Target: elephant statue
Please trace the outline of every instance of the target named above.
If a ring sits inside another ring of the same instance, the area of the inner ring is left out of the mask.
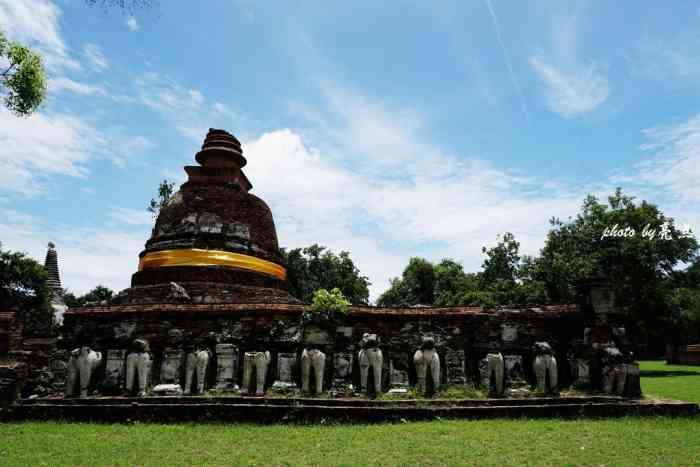
[[[603,357],[602,384],[602,388],[605,393],[628,397],[639,397],[641,393],[638,364],[633,362],[631,355],[624,355],[618,348],[613,346],[605,349]]]
[[[271,356],[269,351],[255,351],[251,352],[244,352],[244,361],[243,380],[241,390],[241,395],[247,395],[250,389],[252,371],[254,367],[256,370],[256,396],[262,396],[264,392],[264,387],[268,369],[268,366],[271,360]]]
[[[102,363],[102,356],[101,352],[93,351],[90,347],[84,346],[72,351],[67,367],[67,383],[65,393],[65,397],[72,397],[76,392],[76,384],[79,376],[79,397],[83,398],[88,396],[88,387],[92,376],[95,370]]]
[[[212,355],[208,349],[200,348],[187,355],[186,364],[185,384],[184,393],[187,394],[192,394],[193,378],[196,372],[197,378],[197,393],[202,393],[205,388],[205,381],[207,369]]]
[[[557,394],[558,377],[557,362],[555,358],[552,354],[552,350],[550,346],[547,342],[536,342],[534,346],[534,351],[536,355],[533,364],[533,370],[535,374],[537,382],[537,392],[544,394]]]
[[[358,353],[358,359],[361,376],[361,390],[367,390],[368,374],[370,365],[373,370],[375,393],[379,394],[381,391],[381,383],[383,363],[383,355],[381,349],[379,349],[379,337],[375,334],[365,333],[362,338],[360,344],[362,348]]]
[[[499,397],[503,395],[505,390],[505,370],[504,359],[501,353],[497,352],[498,353],[489,353],[485,358],[481,360],[480,367],[481,376],[483,385],[485,385],[489,392],[489,395]]]
[[[146,395],[152,360],[148,351],[149,349],[148,342],[143,339],[136,339],[133,343],[133,351],[127,356],[126,363],[126,378],[125,387],[128,392],[132,393],[134,389],[134,376],[138,375],[138,396],[142,397]]]
[[[422,342],[421,349],[416,351],[413,358],[417,375],[417,388],[419,392],[424,393],[427,391],[426,377],[428,368],[430,368],[434,389],[437,390],[440,383],[440,361],[435,346],[434,338],[430,337],[423,337]]]
[[[309,392],[310,380],[310,372],[312,367],[314,369],[315,381],[315,393],[320,394],[323,390],[323,384],[326,356],[320,349],[303,349],[301,357],[302,392],[307,393]]]

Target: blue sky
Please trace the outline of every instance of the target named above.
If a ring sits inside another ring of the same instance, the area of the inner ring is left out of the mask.
[[[117,289],[126,288],[153,221],[144,208],[162,178],[184,182],[183,165],[189,164],[209,127],[223,127],[243,141],[254,193],[266,200],[274,212],[281,246],[296,247],[318,242],[335,250],[346,249],[371,280],[374,299],[412,256],[457,259],[468,270],[477,270],[483,260],[481,246],[494,244],[499,233],[513,232],[527,254],[539,251],[552,218],[574,216],[587,192],[604,197],[620,185],[628,193],[659,204],[664,211],[695,230],[700,220],[700,116],[698,109],[700,71],[700,10],[695,2],[508,2],[495,0],[466,2],[362,2],[162,1],[156,8],[128,13],[91,7],[81,0],[0,0],[0,27],[11,38],[32,44],[44,56],[51,80],[49,100],[35,116],[21,120],[0,110],[0,240],[5,248],[18,249],[42,260],[48,240],[57,243],[64,285],[80,293],[99,283]]]

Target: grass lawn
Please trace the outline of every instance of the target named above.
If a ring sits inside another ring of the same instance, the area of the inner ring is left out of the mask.
[[[687,465],[700,465],[700,418],[633,418],[577,421],[543,420],[436,421],[399,424],[322,426],[191,425],[167,425],[145,424],[128,425],[37,423],[0,424],[0,466],[67,465],[430,465]],[[663,397],[700,401],[700,367],[670,366],[656,362],[643,362],[642,384],[645,391]]]
[[[640,371],[642,391],[646,396],[656,396],[683,400],[700,404],[700,366],[668,365],[662,361],[644,361],[640,363]]]

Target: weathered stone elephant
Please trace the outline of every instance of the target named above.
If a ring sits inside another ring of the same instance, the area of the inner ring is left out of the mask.
[[[76,394],[76,385],[79,376],[79,397],[87,397],[88,393],[88,388],[92,375],[97,367],[102,363],[102,356],[101,352],[93,351],[90,347],[84,346],[72,351],[68,362],[67,371],[67,381],[65,393],[65,397],[70,397]]]
[[[433,387],[436,391],[440,384],[440,362],[439,357],[435,348],[435,343],[433,337],[423,337],[421,349],[416,351],[413,358],[416,370],[417,378],[417,391],[424,393],[427,391],[426,377],[428,368],[430,369],[433,383]]]
[[[244,360],[243,379],[241,390],[241,395],[246,395],[249,393],[253,368],[256,370],[256,389],[255,396],[262,396],[264,393],[264,387],[269,365],[271,358],[270,352],[268,351],[263,352],[259,351],[253,352],[245,352],[243,360]]]
[[[558,377],[557,361],[552,354],[551,346],[546,342],[535,342],[534,349],[536,356],[533,363],[533,370],[535,374],[537,382],[537,392],[545,394],[553,394],[557,393]]]
[[[381,349],[379,349],[379,337],[375,334],[365,333],[360,344],[362,348],[358,353],[358,361],[360,369],[361,383],[361,390],[368,390],[367,385],[369,368],[372,367],[373,371],[375,391],[377,394],[381,392],[381,385],[383,362],[383,355]]]
[[[491,396],[503,396],[505,389],[504,373],[505,371],[504,358],[500,352],[496,353],[490,353],[480,362],[480,368],[482,383],[486,388]]]
[[[606,349],[603,357],[602,384],[602,388],[605,393],[618,395],[628,397],[637,397],[641,395],[640,381],[639,376],[639,368],[637,364],[633,362],[631,356],[625,356],[617,347],[610,347]]]
[[[126,378],[125,387],[128,392],[133,392],[134,386],[134,377],[138,376],[138,397],[145,397],[151,368],[152,359],[148,351],[148,342],[142,339],[136,339],[133,343],[133,351],[127,356],[126,363]]]
[[[186,363],[185,384],[184,394],[192,394],[192,389],[194,376],[196,373],[197,381],[196,393],[202,393],[205,388],[206,372],[212,355],[208,349],[196,349],[195,351],[187,355]]]
[[[301,357],[302,392],[308,393],[310,385],[310,372],[312,367],[314,369],[315,381],[315,390],[316,394],[320,394],[323,390],[323,384],[326,356],[320,349],[303,349]]]

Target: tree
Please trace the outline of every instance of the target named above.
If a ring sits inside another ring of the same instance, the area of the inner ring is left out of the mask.
[[[443,259],[440,263],[435,266],[435,273],[436,279],[435,284],[434,295],[435,299],[433,304],[436,306],[451,306],[476,305],[493,306],[493,301],[489,294],[483,293],[480,288],[481,280],[481,273],[464,273],[462,265],[451,259]]]
[[[402,273],[402,277],[392,279],[390,288],[378,298],[377,303],[380,306],[401,306],[432,305],[434,301],[434,292],[436,281],[436,276],[433,264],[423,258],[413,257]]]
[[[599,202],[595,197],[589,195],[584,201],[581,212],[575,219],[565,223],[556,218],[551,221],[552,226],[541,253],[540,278],[546,283],[549,295],[561,301],[575,301],[575,286],[578,281],[596,275],[603,275],[613,282],[618,296],[633,313],[646,314],[665,300],[658,294],[662,291],[661,282],[672,277],[678,264],[692,262],[697,255],[698,245],[693,235],[683,232],[674,225],[674,220],[664,215],[657,206],[644,201],[636,205],[633,197],[625,196],[619,188],[608,199],[607,205]],[[615,230],[619,232],[626,228],[630,229],[624,237],[611,235]],[[644,236],[641,232],[653,232],[654,236]]]
[[[158,188],[158,198],[156,199],[154,198],[150,200],[147,210],[152,213],[154,218],[156,218],[160,212],[160,211],[170,200],[173,194],[174,190],[175,183],[171,182],[166,179],[161,182]]]
[[[109,302],[115,294],[111,289],[101,285],[98,285],[86,294],[78,296],[66,291],[64,294],[64,301],[67,306],[73,308],[86,306],[92,304],[99,304],[103,302]]]
[[[307,303],[311,302],[314,292],[320,289],[332,290],[337,287],[351,304],[368,304],[370,280],[366,277],[361,275],[359,270],[354,264],[348,252],[342,251],[337,255],[324,247],[315,244],[305,248],[298,248],[287,251],[283,248],[281,251],[286,269],[290,292],[294,296]]]
[[[625,196],[619,188],[603,204],[590,195],[585,199],[581,211],[575,218],[565,222],[554,219],[536,267],[536,278],[545,283],[548,295],[555,301],[572,303],[576,302],[576,285],[580,280],[600,275],[608,279],[615,292],[617,306],[627,312],[629,333],[642,341],[649,341],[651,351],[663,351],[664,336],[672,322],[674,283],[678,266],[692,262],[697,258],[698,244],[693,234],[678,228],[673,219],[664,215],[656,205],[643,201],[637,203],[633,197]]]
[[[500,280],[511,284],[515,284],[518,274],[518,270],[520,261],[519,250],[520,244],[515,239],[512,233],[506,232],[498,242],[496,246],[489,249],[482,247],[482,252],[487,256],[482,265],[483,271],[481,277],[482,283],[482,287],[487,287],[492,283]]]
[[[14,41],[8,41],[0,30],[0,63],[4,62],[7,66],[4,71],[0,70],[0,92],[5,94],[4,101],[7,108],[18,116],[26,116],[34,112],[45,99],[47,86],[47,79],[41,57],[26,46]]]
[[[314,292],[311,304],[309,311],[310,315],[305,317],[306,320],[311,320],[313,315],[325,314],[330,321],[335,321],[342,316],[347,314],[349,303],[342,293],[339,288],[335,288],[331,291],[324,289],[320,289]]]
[[[44,267],[34,260],[19,252],[2,251],[0,246],[0,310],[16,310],[24,323],[26,332],[30,334],[44,334],[48,332],[52,323],[51,293],[47,283],[48,276]]]

